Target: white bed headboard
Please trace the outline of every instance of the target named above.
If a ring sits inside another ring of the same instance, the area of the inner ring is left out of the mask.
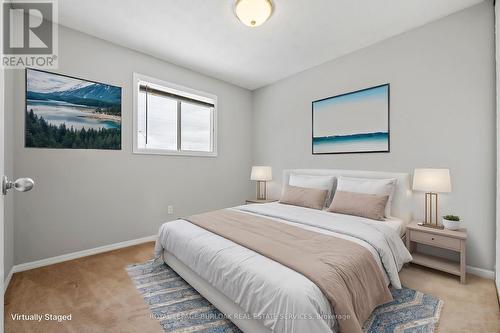
[[[389,178],[396,178],[397,180],[396,189],[392,205],[392,215],[408,222],[412,219],[413,206],[412,193],[409,174],[405,173],[380,172],[374,171],[346,170],[332,169],[285,169],[283,172],[283,184],[288,184],[290,175],[290,173],[308,175],[325,175],[338,177],[341,176],[363,178],[378,178],[382,179]],[[334,191],[335,191],[337,184],[335,180],[334,187]]]

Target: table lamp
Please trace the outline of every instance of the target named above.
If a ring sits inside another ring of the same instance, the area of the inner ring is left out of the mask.
[[[438,216],[439,212],[438,205],[438,193],[447,193],[451,192],[451,182],[449,169],[436,169],[425,168],[421,169],[415,169],[413,177],[413,190],[425,192],[425,213],[424,226],[441,229],[443,229],[443,225],[438,225]],[[433,221],[433,217],[435,217],[434,223]]]
[[[272,180],[272,168],[269,166],[253,166],[251,172],[251,180],[253,180],[257,181],[257,199],[260,200],[266,200],[266,182]]]

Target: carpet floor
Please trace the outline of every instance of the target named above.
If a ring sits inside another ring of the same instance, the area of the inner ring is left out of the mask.
[[[4,298],[5,310],[5,333],[30,332],[140,332],[163,333],[163,329],[155,318],[150,315],[150,310],[124,269],[127,265],[145,261],[152,258],[153,242],[139,245],[14,274]],[[411,265],[401,271],[401,282],[407,287],[436,296],[444,301],[439,327],[436,332],[447,333],[475,332],[492,333],[500,332],[500,313],[493,281],[471,275],[467,275],[467,284],[461,285],[456,277],[414,265]],[[17,321],[12,319],[11,314],[36,314],[72,314],[72,320],[60,322],[54,321]]]

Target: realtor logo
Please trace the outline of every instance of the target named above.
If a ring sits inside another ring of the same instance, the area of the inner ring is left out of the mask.
[[[36,0],[17,0],[15,1],[4,1],[2,4],[3,17],[2,31],[2,66],[8,68],[23,68],[27,67],[40,68],[57,68],[57,44],[58,40],[57,11],[57,4],[55,0],[46,0],[42,1]]]

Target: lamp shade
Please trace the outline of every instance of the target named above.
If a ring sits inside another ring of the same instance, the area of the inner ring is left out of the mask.
[[[423,169],[415,169],[413,177],[413,190],[418,191],[430,192],[441,193],[446,193],[451,192],[451,185],[450,174],[449,169],[435,169],[425,168]]]
[[[253,166],[251,172],[251,180],[262,181],[268,181],[272,180],[272,168],[269,166]]]

